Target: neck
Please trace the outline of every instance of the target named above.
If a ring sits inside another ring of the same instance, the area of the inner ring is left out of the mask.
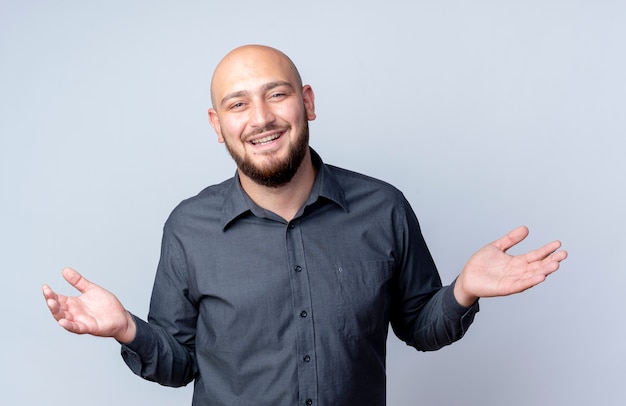
[[[315,179],[316,171],[311,159],[310,151],[307,151],[306,155],[296,173],[288,183],[279,187],[269,187],[257,184],[239,171],[239,175],[242,187],[247,194],[257,205],[278,215],[288,221],[292,220],[310,195]]]

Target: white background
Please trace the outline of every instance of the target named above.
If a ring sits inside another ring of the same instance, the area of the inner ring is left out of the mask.
[[[234,165],[207,122],[210,75],[215,65],[228,50],[248,42],[272,45],[289,54],[316,92],[318,119],[311,124],[311,143],[325,161],[386,180],[403,190],[417,213],[445,283],[452,281],[472,252],[521,223],[531,227],[531,237],[513,252],[520,252],[560,238],[571,256],[546,283],[515,297],[482,300],[477,320],[463,340],[436,353],[419,353],[390,337],[388,354],[388,404],[399,405],[623,405],[626,398],[624,230],[626,102],[626,3],[619,1],[288,1],[0,1],[0,248],[3,268],[0,403],[7,405],[189,405],[192,390],[164,388],[136,377],[124,366],[115,341],[72,335],[59,328],[50,316],[39,289],[44,282],[65,293],[73,293],[59,275],[63,266],[72,266],[115,293],[130,310],[145,317],[158,256],[162,224],[177,202],[234,174]]]

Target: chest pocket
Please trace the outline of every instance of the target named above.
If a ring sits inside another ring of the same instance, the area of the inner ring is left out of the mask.
[[[335,265],[335,272],[337,280],[338,310],[337,316],[338,328],[346,337],[356,339],[379,333],[385,333],[389,322],[390,290],[388,285],[393,273],[393,261],[387,260],[383,261],[375,261],[353,262]]]

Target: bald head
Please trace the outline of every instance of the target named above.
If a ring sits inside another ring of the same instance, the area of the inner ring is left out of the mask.
[[[222,99],[226,90],[237,91],[240,82],[244,86],[245,81],[263,75],[275,75],[277,80],[287,80],[297,89],[302,88],[302,80],[296,67],[289,57],[277,49],[261,45],[246,45],[237,48],[228,53],[218,64],[213,74],[211,84],[211,100],[214,109],[219,110]]]

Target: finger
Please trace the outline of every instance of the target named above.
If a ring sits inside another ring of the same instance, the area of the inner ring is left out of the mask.
[[[550,262],[546,264],[545,264],[543,268],[543,274],[547,276],[558,270],[560,265],[559,262]]]
[[[59,310],[60,306],[58,300],[58,295],[47,285],[42,285],[42,291],[47,305],[50,311],[54,314]]]
[[[556,271],[560,268],[560,262],[567,258],[567,251],[560,251],[548,256],[542,260],[534,262],[531,266],[535,275],[543,275],[546,277]]]
[[[72,333],[79,334],[85,334],[87,330],[82,324],[66,319],[59,319],[58,322],[59,325],[66,330]]]
[[[66,315],[61,302],[61,298],[56,295],[57,294],[52,293],[52,295],[46,296],[46,304],[53,317],[58,321],[66,316]]]
[[[552,255],[551,255],[544,260],[545,264],[544,269],[546,270],[546,274],[550,274],[554,272],[560,268],[560,262],[567,258],[567,251],[559,251]]]
[[[71,268],[64,268],[62,272],[64,279],[71,285],[83,294],[88,288],[91,283],[79,273],[75,270]]]
[[[509,249],[523,240],[528,236],[529,232],[528,228],[525,226],[520,226],[513,230],[508,233],[504,236],[499,239],[492,242],[492,245],[505,252]]]
[[[552,259],[560,263],[562,261],[568,258],[568,252],[564,250],[562,250],[552,255]]]
[[[558,250],[561,246],[561,242],[557,240],[547,244],[537,249],[530,251],[524,255],[529,263],[543,260],[547,258]]]
[[[42,292],[46,300],[57,297],[56,296],[56,295],[52,289],[47,285],[42,285]]]
[[[537,274],[527,278],[523,281],[523,285],[521,290],[519,291],[524,291],[533,287],[545,281],[547,277],[547,274]]]

